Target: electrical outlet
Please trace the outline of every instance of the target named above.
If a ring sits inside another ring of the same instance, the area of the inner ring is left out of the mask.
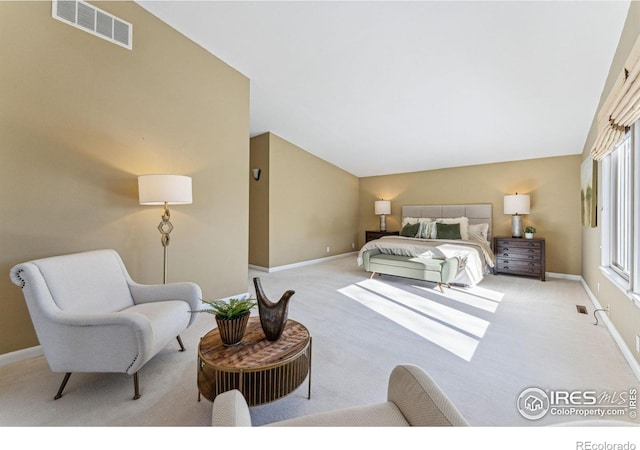
[[[352,243],[352,248],[355,249],[355,243]]]
[[[329,253],[330,252],[330,248],[328,245],[326,248],[326,252]]]
[[[601,283],[597,282],[597,293],[601,292],[600,291],[600,284]]]
[[[608,316],[610,313],[610,306],[608,303],[606,306],[606,312]]]

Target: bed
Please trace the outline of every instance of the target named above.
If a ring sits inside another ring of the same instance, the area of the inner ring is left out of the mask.
[[[468,204],[464,205],[419,205],[402,207],[401,236],[386,236],[367,242],[360,250],[357,263],[373,276],[375,273],[413,278],[434,282],[440,286],[454,284],[464,286],[475,286],[493,269],[495,258],[491,247],[492,219],[492,204]]]

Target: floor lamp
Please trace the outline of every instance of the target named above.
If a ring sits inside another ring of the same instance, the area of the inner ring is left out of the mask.
[[[161,241],[164,251],[163,276],[163,283],[167,284],[169,235],[173,229],[170,219],[169,204],[192,204],[192,181],[190,177],[180,175],[160,174],[151,174],[138,176],[139,202],[142,205],[164,205],[164,211],[162,216],[162,220],[158,226],[161,236]]]

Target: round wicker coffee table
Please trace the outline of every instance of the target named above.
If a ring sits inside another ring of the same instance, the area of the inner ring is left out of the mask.
[[[198,372],[197,381],[199,392],[198,401],[201,395],[211,401],[220,393],[237,388],[244,396],[249,406],[260,405],[274,401],[287,395],[299,387],[308,376],[308,399],[311,395],[311,337],[306,327],[296,321],[289,319],[281,337],[276,341],[271,342],[266,339],[258,317],[251,317],[242,341],[235,346],[225,346],[222,342],[217,328],[210,331],[200,341],[198,352]]]

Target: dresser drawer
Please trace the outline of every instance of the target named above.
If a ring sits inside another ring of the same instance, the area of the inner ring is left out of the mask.
[[[528,272],[535,271],[536,273],[540,273],[542,266],[540,260],[536,261],[514,260],[499,258],[496,263],[496,267],[500,270],[523,270]]]
[[[507,258],[519,259],[534,260],[540,260],[542,253],[541,249],[514,247],[503,247],[496,252],[496,257]]]
[[[519,267],[507,266],[502,268],[498,268],[497,273],[502,273],[518,275],[523,275],[535,277],[540,277],[543,281],[542,275],[543,275],[540,268],[536,269],[532,268]]]
[[[502,248],[507,247],[514,248],[537,249],[541,249],[543,246],[543,242],[539,240],[523,239],[513,239],[498,238],[496,241],[496,248]]]

